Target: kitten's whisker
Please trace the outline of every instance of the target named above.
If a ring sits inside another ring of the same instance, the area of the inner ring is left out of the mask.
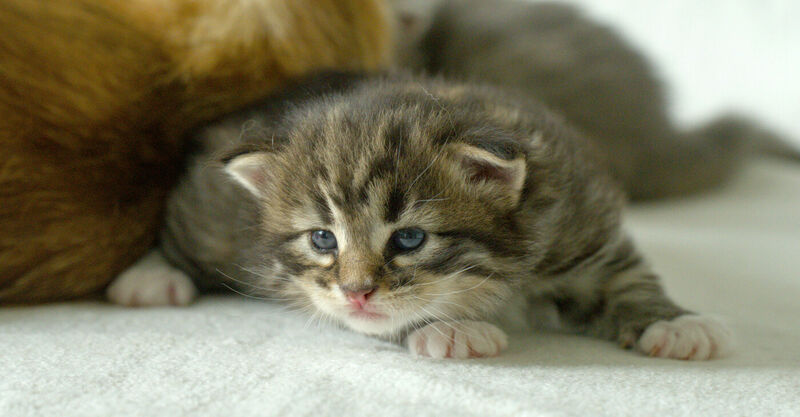
[[[437,322],[441,322],[446,324],[446,322],[442,320],[437,316],[426,309],[424,307],[420,306],[419,308],[421,309],[432,318]],[[450,336],[445,334],[435,326],[431,327],[444,337],[449,339]],[[432,324],[434,323],[429,321],[430,322],[427,323]]]
[[[419,315],[420,319],[425,325],[424,327],[431,325],[437,321],[439,320],[434,317],[429,318],[421,315]],[[448,337],[445,335],[440,331],[434,327],[434,331],[435,330],[443,336]],[[431,314],[427,312],[425,312],[429,315]]]
[[[453,318],[439,309],[431,305],[427,306],[449,320],[442,320],[439,318],[440,322],[446,325],[455,331],[458,331],[457,326],[464,326],[459,321]]]
[[[447,300],[440,300],[442,299],[436,300],[428,299],[423,297],[412,295],[411,296],[419,300],[430,304],[435,303],[440,303],[449,304],[463,309],[465,307],[463,304],[457,303],[453,301]]]
[[[405,192],[406,196],[416,182],[431,168],[438,158],[441,153],[432,159],[432,160],[423,170],[409,185],[406,190]]]
[[[290,278],[275,274],[273,274],[268,276],[261,272],[251,268],[246,268],[240,265],[235,264],[235,266],[249,273],[261,278],[268,280],[276,280],[280,281],[291,282]]]
[[[318,310],[317,311],[313,311],[312,313],[306,322],[304,326],[304,330],[307,330],[309,325],[314,321],[318,319],[321,315]],[[318,320],[317,325],[319,325],[319,321]]]
[[[453,330],[457,330],[457,328],[464,325],[460,320],[455,319],[451,316],[435,306],[432,301],[426,300],[420,297],[414,297],[427,302],[426,306],[431,309],[447,318],[450,321],[441,321],[451,327]],[[454,303],[450,303],[462,308],[464,307],[459,304]],[[434,302],[440,302],[439,300]]]
[[[491,273],[479,283],[472,287],[465,289],[455,291],[446,293],[436,294],[429,294],[427,295],[434,296],[443,296],[461,293],[465,292],[470,291],[479,287],[489,280],[493,274],[494,273]]]
[[[420,200],[415,200],[411,205],[412,207],[416,207],[422,203],[433,201],[443,201],[448,200],[451,198],[438,199],[437,197],[439,196],[447,190],[443,189],[434,195],[426,199]]]
[[[440,201],[446,201],[451,199],[449,198],[429,198],[431,199],[427,199],[417,200],[412,203],[412,205],[416,205],[416,204],[429,202]]]
[[[399,170],[400,150],[402,146],[402,141],[399,141],[397,151],[396,150],[395,170],[394,187],[397,188],[399,176]]]
[[[266,288],[235,278],[225,273],[218,269],[217,268],[216,272],[237,283],[249,286],[255,289],[266,291],[277,291],[274,289]],[[245,270],[249,273],[250,271]]]
[[[225,283],[220,284],[233,292],[243,296],[249,298],[265,301],[276,301],[276,300],[272,298],[268,298],[260,297],[244,293],[237,290],[230,286]]]
[[[465,272],[479,266],[477,263],[468,267],[461,269],[463,270],[456,271],[445,276],[444,278],[429,282],[425,283],[414,284],[414,287],[420,287],[440,283],[445,281],[454,279]]]

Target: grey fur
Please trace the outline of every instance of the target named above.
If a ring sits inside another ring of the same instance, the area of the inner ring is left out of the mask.
[[[279,299],[321,310],[335,301],[337,285],[378,286],[378,305],[397,313],[390,328],[361,328],[341,319],[354,329],[387,337],[402,337],[410,330],[433,320],[481,319],[500,309],[514,292],[556,305],[565,324],[584,332],[632,346],[650,324],[687,313],[665,296],[656,276],[621,229],[622,193],[597,161],[588,141],[539,103],[490,88],[403,76],[366,78],[329,76],[300,86],[292,92],[221,121],[203,131],[197,138],[204,146],[191,163],[186,177],[170,198],[161,248],[169,260],[192,276],[201,288],[208,289],[224,283],[247,293]],[[427,230],[428,241],[417,254],[393,254],[379,231],[409,223]],[[347,236],[346,248],[333,255],[315,255],[308,245],[310,229],[342,230]],[[261,158],[255,197],[225,172],[237,161],[252,157]],[[513,188],[515,161],[524,161],[524,181],[520,190]]]
[[[612,29],[587,18],[574,7],[559,3],[535,3],[513,0],[435,0],[422,6],[413,0],[392,0],[402,21],[398,57],[402,66],[463,81],[488,83],[539,99],[552,109],[564,115],[569,122],[594,140],[614,176],[619,180],[631,198],[637,200],[675,196],[708,189],[730,178],[752,147],[800,160],[799,152],[790,150],[782,140],[738,116],[725,116],[703,128],[688,132],[680,132],[669,119],[665,95],[648,62]]]

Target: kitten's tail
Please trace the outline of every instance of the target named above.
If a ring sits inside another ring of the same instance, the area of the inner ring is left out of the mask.
[[[741,116],[731,115],[722,117],[699,129],[671,139],[648,144],[648,149],[642,149],[638,161],[638,169],[623,182],[632,200],[647,200],[685,195],[707,190],[722,184],[733,176],[748,157],[756,154],[773,156],[800,162],[800,146],[793,146],[783,137]]]

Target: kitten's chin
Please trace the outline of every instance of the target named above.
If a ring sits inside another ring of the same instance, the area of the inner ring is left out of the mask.
[[[403,322],[386,315],[352,315],[352,314],[342,319],[346,326],[357,332],[375,336],[390,337],[399,332],[405,327]]]
[[[410,324],[409,320],[398,314],[392,315],[384,312],[371,309],[355,310],[349,307],[322,297],[315,297],[315,293],[311,293],[310,297],[314,305],[327,316],[331,317],[351,330],[368,335],[388,338],[392,338],[406,329]]]

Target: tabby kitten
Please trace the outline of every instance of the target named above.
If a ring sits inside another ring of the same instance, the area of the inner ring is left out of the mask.
[[[458,80],[488,83],[537,98],[551,109],[564,115],[571,125],[579,129],[596,142],[614,177],[621,182],[628,195],[635,200],[669,197],[703,190],[718,184],[731,176],[752,146],[757,150],[798,159],[798,152],[770,133],[739,117],[724,117],[701,129],[683,133],[670,121],[666,97],[648,62],[612,29],[589,19],[574,7],[559,3],[537,3],[515,0],[392,0],[400,33],[397,54],[401,66]]]
[[[685,359],[708,359],[725,353],[731,335],[719,323],[676,306],[664,293],[657,279],[621,227],[622,193],[595,160],[591,145],[538,103],[489,88],[402,76],[363,77],[343,74],[319,77],[283,95],[220,121],[198,135],[202,148],[190,165],[187,175],[171,196],[160,249],[122,275],[109,290],[110,299],[123,304],[187,304],[199,290],[229,286],[245,293],[284,300],[367,334],[404,341],[413,355],[460,358],[497,355],[507,344],[504,332],[486,321],[491,314],[508,308],[511,295],[522,295],[539,311],[556,312],[562,326],[614,341],[652,356]]]

